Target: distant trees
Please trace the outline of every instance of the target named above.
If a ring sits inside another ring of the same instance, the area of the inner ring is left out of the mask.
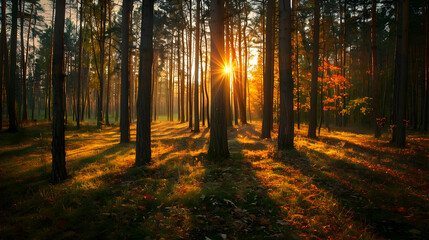
[[[135,163],[137,166],[147,164],[150,162],[151,156],[151,114],[151,89],[152,73],[153,51],[153,14],[154,0],[143,0],[143,7],[141,27],[140,63],[139,68],[139,82],[138,89],[137,112],[137,121],[136,144],[136,159]]]
[[[340,127],[349,124],[374,127],[374,135],[379,138],[389,125],[392,129],[392,143],[400,147],[405,146],[405,129],[410,128],[423,131],[428,125],[428,53],[429,31],[428,4],[423,1],[410,1],[406,17],[404,7],[406,0],[398,0],[395,5],[373,0],[359,1],[339,0],[314,1],[285,0],[244,1],[232,0],[222,1],[223,7],[214,8],[224,12],[223,28],[214,27],[214,32],[206,23],[209,19],[212,27],[218,18],[211,6],[219,5],[220,1],[153,1],[153,53],[151,69],[150,108],[151,119],[186,122],[191,131],[199,131],[209,117],[209,110],[216,115],[210,122],[214,139],[212,146],[216,154],[227,155],[226,134],[219,119],[226,118],[227,126],[231,128],[246,123],[248,118],[262,121],[261,138],[271,138],[274,124],[279,124],[278,141],[280,149],[293,147],[294,120],[290,115],[296,111],[298,126],[302,121],[308,123],[308,137],[316,138],[316,124],[321,129],[323,122],[328,128],[330,120]],[[140,112],[138,93],[143,86],[140,71],[147,72],[146,65],[138,67],[144,55],[139,48],[143,28],[137,27],[144,17],[139,4],[131,0],[122,0],[122,7],[116,8],[111,0],[93,2],[81,1],[78,7],[66,3],[67,11],[64,24],[64,69],[63,100],[64,122],[72,118],[79,128],[85,120],[96,120],[98,126],[110,124],[109,114],[116,113],[115,122],[120,117],[120,139],[122,143],[130,141],[130,124]],[[40,0],[27,0],[11,1],[1,0],[1,15],[0,84],[6,91],[0,91],[0,107],[7,100],[8,122],[10,131],[17,131],[20,121],[24,122],[30,117],[26,109],[31,110],[31,120],[38,121],[37,114],[50,121],[52,108],[51,99],[52,92],[53,60],[55,1],[45,6],[53,16],[46,25],[41,19]],[[219,31],[224,33],[224,46],[220,46]],[[218,94],[223,94],[225,100],[219,103]],[[224,73],[225,67],[229,67],[229,74]],[[210,93],[209,88],[220,90]]]
[[[65,0],[57,0],[56,3],[55,24],[54,29],[53,62],[53,88],[54,92],[53,96],[53,111],[52,134],[52,173],[51,177],[53,181],[60,181],[67,178],[65,155],[66,155],[65,149],[64,122],[64,83],[65,79],[64,66],[64,33],[65,11]]]
[[[225,66],[224,58],[225,54],[224,47],[224,0],[212,0],[210,6],[211,26],[211,58],[210,62],[211,70],[211,79],[212,83],[211,90],[211,117],[210,138],[208,154],[213,158],[225,158],[229,156],[227,136],[226,110],[226,106],[225,102],[227,93],[225,92],[226,76],[224,72]]]

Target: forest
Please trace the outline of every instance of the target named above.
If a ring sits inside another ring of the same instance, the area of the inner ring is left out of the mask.
[[[424,0],[0,0],[0,239],[266,239],[428,239],[429,230],[429,1]]]

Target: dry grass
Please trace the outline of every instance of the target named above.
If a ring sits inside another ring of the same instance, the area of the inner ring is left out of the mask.
[[[391,148],[386,139],[376,140],[369,134],[322,130],[318,140],[304,138],[305,129],[298,131],[295,141],[295,150],[280,152],[276,151],[276,139],[264,140],[259,139],[260,122],[228,130],[231,159],[215,162],[207,160],[205,154],[208,147],[209,130],[203,127],[200,133],[192,133],[184,123],[157,122],[152,125],[152,163],[146,167],[134,168],[135,126],[132,126],[132,143],[119,145],[119,130],[117,126],[104,127],[101,131],[90,125],[78,130],[70,126],[66,131],[67,166],[71,178],[60,184],[53,185],[48,181],[50,168],[50,126],[44,123],[25,127],[19,134],[1,133],[0,145],[0,239],[93,238],[142,238],[149,236],[154,239],[224,239],[263,239],[423,239],[429,235],[429,193],[428,182],[429,136],[414,134],[409,136],[409,146],[405,149]]]

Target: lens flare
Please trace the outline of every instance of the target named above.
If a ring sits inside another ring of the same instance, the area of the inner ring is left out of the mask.
[[[224,73],[227,74],[229,74],[231,71],[231,67],[227,65],[225,65],[224,69]]]

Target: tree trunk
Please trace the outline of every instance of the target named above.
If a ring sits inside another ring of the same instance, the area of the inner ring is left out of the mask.
[[[129,41],[129,37],[130,13],[132,4],[132,0],[123,0],[122,13],[122,33],[121,56],[121,82],[120,121],[120,128],[121,136],[120,143],[128,143],[130,140],[130,129],[128,101],[129,101],[129,84],[130,86],[129,77]]]
[[[189,0],[189,29],[188,50],[187,54],[188,58],[188,63],[187,70],[188,68],[187,75],[187,82],[188,94],[187,92],[188,98],[188,114],[189,128],[192,129],[193,114],[192,89],[191,73],[192,65],[192,0]]]
[[[80,4],[80,8],[79,33],[79,53],[78,60],[79,64],[78,69],[78,74],[77,93],[76,120],[77,128],[80,128],[81,106],[81,86],[83,77],[83,73],[82,69],[83,65],[83,25],[82,27],[83,19],[83,2],[82,0]]]
[[[16,111],[16,100],[15,96],[16,92],[15,92],[17,80],[16,71],[17,73],[17,61],[16,57],[17,53],[17,29],[18,1],[12,1],[12,25],[11,34],[10,47],[10,71],[8,99],[9,126],[8,131],[15,132],[18,130],[18,125]]]
[[[51,121],[51,109],[52,81],[53,67],[52,69],[53,49],[53,44],[54,44],[53,40],[54,32],[54,28],[52,27],[51,32],[51,41],[50,54],[48,74],[47,73],[48,77],[47,90],[48,91],[47,96],[47,112],[48,120]],[[55,4],[56,0],[53,0],[52,3],[52,15],[51,26],[53,26],[54,26],[55,6]],[[46,117],[46,111],[45,113],[45,119]]]
[[[373,93],[373,118],[375,130],[375,137],[378,138],[381,136],[381,126],[378,122],[378,118],[380,118],[379,96],[378,95],[378,76],[377,59],[376,32],[376,0],[372,0],[371,17],[372,18],[371,25],[371,43],[372,67],[372,71]]]
[[[25,0],[21,0],[20,3],[20,21],[21,19],[20,24],[21,35],[20,33],[21,41],[21,64],[22,76],[21,80],[22,84],[22,89],[21,93],[22,101],[22,108],[23,112],[21,120],[24,121],[28,121],[28,111],[27,107],[28,103],[27,94],[27,71],[28,49],[29,45],[28,43],[30,34],[32,17],[33,11],[34,8],[32,7],[30,16],[29,21],[28,31],[27,42],[27,52],[25,49],[24,35],[25,7]]]
[[[229,10],[233,8],[232,7],[231,0],[226,0],[226,4],[227,8],[225,9],[227,18],[225,22],[226,30],[225,29],[226,34],[225,41],[226,39],[225,45],[226,49],[225,50],[225,58],[226,66],[231,69],[231,67],[232,63],[230,58],[231,56],[230,44],[232,36],[231,37],[230,30],[230,24],[231,18],[229,15]],[[230,87],[231,83],[231,73],[227,75],[227,84],[225,84],[226,90],[226,97],[227,119],[227,126],[232,128],[233,124],[233,119],[231,103],[231,91]]]
[[[246,114],[246,110],[245,91],[245,87],[243,79],[243,66],[242,45],[242,36],[241,17],[241,13],[239,13],[238,16],[238,24],[237,22],[238,28],[238,51],[239,65],[239,69],[238,74],[239,72],[238,81],[239,79],[237,93],[238,91],[238,99],[240,114],[240,119],[242,124],[247,124]],[[240,4],[238,7],[241,8]]]
[[[65,151],[64,120],[64,83],[65,79],[64,68],[64,33],[65,11],[65,0],[57,0],[56,4],[55,25],[54,30],[53,63],[53,86],[54,90],[53,107],[53,120],[52,131],[53,135],[52,142],[52,180],[56,182],[67,178],[65,157],[66,153]]]
[[[99,80],[97,106],[97,127],[101,127],[103,122],[103,99],[104,77],[105,69],[104,65],[105,59],[105,29],[106,1],[103,1],[99,2],[101,14],[100,12],[100,30],[99,35],[100,67],[98,72]]]
[[[295,28],[295,33],[296,37],[295,39],[296,49],[295,58],[296,72],[297,92],[297,128],[300,129],[300,88],[299,69],[299,31],[298,8],[298,0],[295,0],[294,3],[295,17],[296,17],[295,21],[294,21],[296,25]]]
[[[262,127],[262,131],[261,138],[271,138],[271,132],[273,120],[273,96],[272,92],[273,86],[272,86],[274,74],[274,57],[273,53],[274,45],[273,37],[274,29],[273,25],[274,21],[275,1],[273,0],[268,0],[268,4],[266,26],[266,34],[265,32],[266,40],[266,59],[264,75],[263,79],[264,99],[263,112]]]
[[[111,48],[112,40],[111,33],[109,34],[109,38],[108,57],[107,78],[106,100],[105,111],[105,123],[106,125],[110,125],[109,118],[109,111],[110,97],[111,77],[111,53],[112,55]],[[110,32],[111,27],[111,10],[112,12],[111,6],[111,2],[109,1],[107,5],[108,9],[108,26]]]
[[[428,130],[429,114],[429,62],[429,3],[427,0],[426,3],[426,34],[425,39],[426,43],[425,54],[425,99],[422,99],[424,108],[422,112],[423,116],[423,130],[426,131]]]
[[[184,66],[183,67],[180,66],[180,63],[183,63],[183,66],[184,64],[184,52],[181,58],[180,49],[179,47],[178,50],[178,71],[180,71],[180,98],[181,106],[180,111],[181,123],[184,123],[185,121],[185,89],[184,70]],[[182,50],[184,50],[184,31],[185,30],[181,29],[180,46],[181,44]]]
[[[204,86],[205,85],[204,76],[203,59],[202,40],[202,34],[200,37],[200,46],[199,50],[200,54],[200,76],[201,81],[200,90],[200,96],[201,102],[200,107],[202,119],[201,118],[202,126],[205,126],[205,112],[206,114],[205,107]],[[204,25],[200,24],[200,28]]]
[[[227,135],[226,110],[225,98],[227,93],[225,92],[226,76],[223,72],[225,65],[223,61],[225,53],[224,48],[224,0],[212,0],[210,8],[211,24],[211,78],[212,82],[211,87],[211,94],[212,98],[211,109],[212,123],[211,121],[210,136],[209,149],[208,153],[213,159],[220,160],[220,158],[227,158],[229,155]]]
[[[313,47],[312,68],[311,79],[312,79],[311,83],[310,104],[310,116],[308,132],[308,138],[316,138],[317,114],[317,103],[318,81],[318,68],[319,46],[319,27],[320,11],[319,0],[314,0],[314,22],[313,43]]]
[[[203,24],[204,33],[205,45],[205,70],[204,83],[205,81],[204,88],[205,88],[204,90],[206,99],[206,103],[207,121],[208,125],[207,125],[210,129],[211,124],[210,123],[210,105],[208,91],[208,86],[207,88],[208,82],[207,78],[208,74],[208,44],[207,35],[205,29],[205,25]],[[229,109],[229,105],[226,105],[226,108]],[[227,93],[226,94],[229,98],[229,93]],[[229,84],[228,82],[227,84]],[[227,118],[228,120],[228,117]]]
[[[244,35],[244,55],[245,60],[244,67],[244,101],[247,101],[247,105],[248,109],[247,110],[249,114],[249,118],[250,122],[252,122],[250,104],[249,88],[248,77],[248,59],[249,61],[248,54],[248,36],[247,38],[246,33],[248,22],[248,11],[246,7],[245,14],[245,23],[243,31]]]
[[[151,119],[150,115],[151,99],[151,86],[152,74],[153,52],[153,22],[154,0],[143,0],[143,8],[141,24],[141,41],[140,52],[139,79],[138,90],[137,113],[136,151],[136,156],[135,165],[139,166],[144,165],[149,163],[151,159]]]
[[[3,111],[3,101],[2,103],[3,97],[3,79],[6,84],[6,87],[8,82],[7,78],[8,74],[8,54],[6,30],[6,8],[7,8],[6,4],[6,0],[2,0],[1,16],[2,16],[1,22],[1,26],[2,32],[1,30],[0,55],[0,130],[2,130],[3,120],[2,113],[3,115],[2,109]]]
[[[278,149],[289,149],[293,148],[294,130],[293,100],[293,89],[292,66],[292,24],[292,18],[290,0],[280,0],[279,5],[279,61],[280,83],[280,112],[278,142]]]
[[[197,4],[196,11],[196,27],[195,40],[196,38],[195,47],[195,72],[194,70],[195,80],[194,101],[194,129],[195,133],[200,131],[199,126],[199,87],[198,83],[199,79],[199,73],[198,75],[199,69],[199,60],[200,38],[200,1],[202,0],[197,0],[196,3]]]
[[[408,74],[408,43],[409,35],[408,37],[409,27],[409,0],[401,0],[400,3],[402,3],[398,10],[402,12],[402,17],[399,22],[402,26],[401,33],[402,31],[402,41],[400,47],[401,56],[400,61],[400,77],[398,83],[398,95],[396,111],[397,112],[396,119],[396,137],[395,146],[403,148],[406,146],[406,108],[407,96]]]

